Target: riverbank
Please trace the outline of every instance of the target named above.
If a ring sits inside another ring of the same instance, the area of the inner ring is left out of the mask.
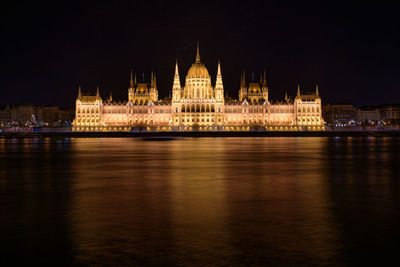
[[[0,133],[0,138],[40,138],[53,137],[76,138],[111,138],[120,137],[145,138],[168,137],[400,137],[400,131],[318,131],[302,132],[298,131],[294,132],[280,131],[266,131],[262,132],[238,131],[212,132],[202,131],[180,132],[75,132],[67,131],[65,132],[4,132]]]

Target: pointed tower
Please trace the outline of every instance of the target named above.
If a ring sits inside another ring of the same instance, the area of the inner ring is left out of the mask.
[[[128,90],[128,101],[134,102],[135,93],[134,89],[135,91],[136,81],[136,75],[137,74],[133,75],[133,71],[131,69],[130,76],[130,84]]]
[[[217,74],[216,78],[215,93],[215,97],[217,101],[219,101],[223,102],[224,98],[223,97],[223,85],[222,76],[221,72],[220,61],[218,61]]]
[[[112,102],[113,101],[112,96],[112,92],[110,90],[109,102]]]
[[[133,88],[134,87],[133,74],[131,70],[130,77],[130,88]],[[135,77],[136,79],[136,74]]]
[[[81,91],[81,87],[79,84],[78,89],[78,99],[81,99],[82,96]]]
[[[317,83],[316,86],[316,92],[315,93],[318,98],[319,96],[319,88]]]
[[[245,71],[243,70],[241,77],[241,81],[239,93],[239,100],[240,102],[244,101],[247,97],[246,78],[245,80]]]
[[[153,102],[157,102],[158,100],[158,92],[156,84],[156,77],[155,72],[154,74],[152,70],[151,75],[150,92],[149,91],[150,97],[150,98]]]
[[[288,96],[286,91],[285,93],[285,100],[287,103],[288,100]]]
[[[172,101],[175,103],[179,103],[179,102],[181,98],[181,87],[179,74],[178,67],[178,63],[176,59],[175,69],[175,73],[174,76],[172,92]]]
[[[266,70],[264,68],[264,72],[262,84],[262,89],[263,99],[267,101],[268,101],[269,95],[269,90],[267,84],[266,74]]]
[[[96,97],[100,97],[99,90],[99,85],[97,85]]]
[[[298,84],[297,93],[297,97],[300,97],[300,84]]]

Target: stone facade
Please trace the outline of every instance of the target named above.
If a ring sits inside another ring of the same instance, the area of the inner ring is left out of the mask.
[[[113,101],[111,94],[109,99],[105,100],[101,98],[98,90],[95,96],[82,95],[80,88],[76,102],[75,118],[73,125],[73,131],[126,131],[138,129],[152,131],[238,131],[261,130],[286,130],[299,131],[324,130],[324,122],[322,118],[321,101],[318,90],[318,85],[312,94],[303,94],[298,86],[297,94],[292,100],[287,97],[282,101],[270,101],[268,97],[268,89],[265,71],[259,83],[247,83],[243,72],[239,93],[239,100],[224,98],[224,89],[220,62],[218,66],[214,87],[211,81],[211,77],[207,69],[200,59],[199,47],[197,47],[196,59],[188,71],[185,80],[185,86],[181,85],[178,67],[176,63],[172,89],[172,97],[159,101],[155,75],[152,73],[150,83],[137,83],[136,76],[131,73],[130,86],[128,90],[128,101],[123,103]]]

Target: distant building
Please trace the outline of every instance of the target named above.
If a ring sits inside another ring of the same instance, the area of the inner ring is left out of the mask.
[[[72,122],[73,118],[73,110],[69,108],[62,108],[55,106],[38,106],[30,104],[25,104],[23,105],[9,105],[0,107],[0,123],[3,125],[20,125],[18,126],[41,124],[48,126],[59,126],[59,122]]]
[[[327,125],[332,126],[348,126],[355,125],[356,121],[357,111],[355,107],[353,105],[349,104],[333,104],[335,105],[327,104],[329,105],[324,105],[322,109],[323,110],[323,114],[322,115]]]
[[[384,124],[396,124],[396,125],[400,124],[400,105],[398,104],[389,104],[385,105],[381,105],[377,106],[377,109],[379,109],[381,118]]]
[[[363,124],[374,125],[378,125],[380,122],[381,118],[379,109],[375,107],[363,107],[359,109],[357,109],[357,113],[356,120],[357,124]]]
[[[0,107],[0,123],[3,123],[15,121],[15,113],[12,107],[13,106],[8,105],[6,106]]]

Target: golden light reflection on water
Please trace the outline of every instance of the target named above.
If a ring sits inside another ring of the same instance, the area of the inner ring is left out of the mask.
[[[0,185],[3,214],[11,214],[0,219],[0,225],[11,233],[10,240],[22,233],[19,229],[29,229],[29,234],[19,237],[51,250],[52,243],[46,243],[42,237],[60,242],[69,248],[63,255],[52,253],[58,257],[70,257],[72,264],[100,264],[123,265],[131,264],[218,265],[252,264],[292,265],[300,262],[315,265],[351,262],[347,256],[350,249],[354,255],[361,254],[366,245],[376,244],[390,251],[391,245],[387,231],[399,222],[397,205],[399,188],[397,180],[400,143],[397,139],[329,138],[187,138],[168,141],[146,141],[128,138],[112,139],[71,138],[65,139],[12,140],[0,142]],[[365,240],[365,231],[377,225],[381,225],[371,233],[372,239]],[[362,249],[354,250],[357,243]],[[37,252],[43,258],[50,257]]]
[[[77,139],[73,144],[73,149],[80,152],[73,165],[76,173],[73,186],[74,195],[72,203],[74,213],[72,217],[78,220],[73,224],[78,240],[96,240],[99,244],[87,244],[80,248],[90,255],[99,257],[97,247],[105,245],[109,239],[108,234],[123,228],[125,242],[131,246],[144,246],[148,242],[153,242],[161,237],[167,248],[177,261],[185,261],[190,254],[192,261],[206,264],[210,259],[235,262],[236,253],[246,247],[249,242],[259,243],[260,248],[249,251],[247,256],[262,257],[264,253],[270,254],[285,250],[308,258],[332,257],[332,250],[327,249],[326,240],[336,240],[337,233],[333,226],[323,174],[320,170],[322,158],[318,156],[326,141],[320,138],[298,139],[273,138],[237,139],[211,139],[188,139],[166,142],[148,142],[132,139]],[[227,258],[220,258],[222,251]]]

